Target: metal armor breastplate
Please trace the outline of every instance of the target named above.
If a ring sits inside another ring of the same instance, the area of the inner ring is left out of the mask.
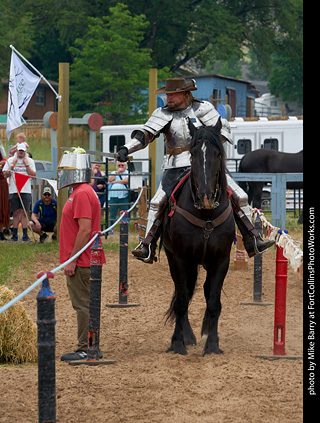
[[[202,126],[199,120],[196,116],[194,111],[191,105],[186,108],[182,110],[173,112],[172,114],[172,118],[169,129],[168,131],[164,133],[165,142],[166,150],[169,152],[174,150],[178,148],[184,149],[190,145],[191,137],[188,125],[188,117],[196,127]]]

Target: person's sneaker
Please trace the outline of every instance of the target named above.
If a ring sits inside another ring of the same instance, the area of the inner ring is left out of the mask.
[[[40,235],[40,243],[44,243],[49,237],[46,233],[42,233],[44,234]]]
[[[87,351],[77,351],[73,353],[68,353],[61,356],[61,361],[71,361],[86,360],[88,356],[87,353]],[[98,356],[99,360],[103,358],[103,354],[99,351]]]
[[[11,241],[17,242],[18,240],[18,236],[13,234],[12,236],[13,237],[8,240]]]
[[[52,235],[52,241],[57,241],[57,237],[54,235]]]
[[[32,240],[27,236],[29,235],[25,235],[22,237],[22,241],[25,242],[32,242]]]

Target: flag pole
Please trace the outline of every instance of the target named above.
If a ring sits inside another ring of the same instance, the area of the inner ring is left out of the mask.
[[[39,76],[48,84],[51,89],[55,94],[57,99],[59,99],[60,102],[61,100],[61,95],[58,94],[54,89],[47,79],[29,62],[22,54],[17,51],[13,45],[10,45],[10,48],[23,59],[27,62],[32,69],[36,71]]]

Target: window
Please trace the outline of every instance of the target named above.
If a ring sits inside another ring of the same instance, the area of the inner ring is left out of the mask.
[[[277,150],[278,152],[278,139],[272,138],[268,138],[266,139],[265,139],[263,144],[263,148],[268,149]]]
[[[115,136],[110,136],[110,151],[112,154],[115,150],[117,152],[121,146],[123,146],[125,143],[125,136],[123,135],[113,135]]]
[[[43,106],[45,106],[45,87],[38,87],[36,90],[36,105]]]
[[[252,143],[250,139],[240,139],[242,140],[238,140],[237,145],[237,150],[238,154],[245,154],[251,151],[252,147]]]
[[[36,168],[36,170],[45,170],[43,163],[36,162],[35,164]]]

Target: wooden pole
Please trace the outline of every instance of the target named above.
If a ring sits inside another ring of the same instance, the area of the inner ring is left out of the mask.
[[[248,262],[246,253],[243,242],[242,236],[240,232],[237,227],[236,235],[237,237],[236,247],[235,245],[234,268],[233,266],[234,270],[247,270],[248,266]]]
[[[69,147],[69,140],[68,136],[69,126],[69,63],[59,63],[59,95],[61,95],[61,100],[58,105],[58,125],[57,136],[58,158],[58,165],[63,153],[60,147]],[[60,227],[60,223],[62,214],[63,207],[67,200],[68,196],[68,187],[59,190],[57,202],[57,235],[59,240]]]
[[[149,118],[153,112],[157,107],[157,95],[154,93],[157,88],[157,69],[153,68],[149,70]],[[151,160],[151,197],[155,196],[156,188],[156,141],[152,142],[154,143],[149,144],[149,157]]]

